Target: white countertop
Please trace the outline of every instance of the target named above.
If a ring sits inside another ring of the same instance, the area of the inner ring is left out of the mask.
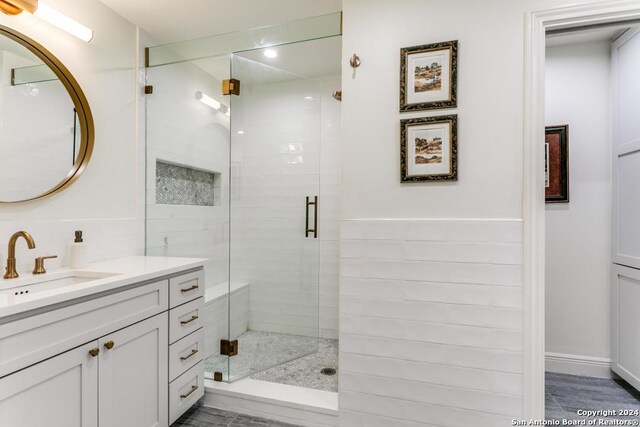
[[[86,269],[74,270],[66,268],[48,270],[44,275],[22,274],[18,279],[0,279],[0,319],[4,317],[18,314],[28,311],[107,291],[113,290],[117,288],[203,266],[208,260],[196,258],[152,257],[138,256],[109,260],[90,264]],[[48,290],[38,290],[39,283],[46,287],[46,282],[64,278],[71,275],[81,276],[89,275],[98,277],[85,282],[67,285]],[[34,293],[15,295],[16,288],[32,289]],[[102,275],[109,277],[99,277]]]

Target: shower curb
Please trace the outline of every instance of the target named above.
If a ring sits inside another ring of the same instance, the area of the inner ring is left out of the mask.
[[[205,396],[203,405],[245,414],[298,425],[308,427],[335,427],[339,425],[338,416],[338,393],[336,393],[250,379],[245,379],[230,383],[224,383],[205,380]]]

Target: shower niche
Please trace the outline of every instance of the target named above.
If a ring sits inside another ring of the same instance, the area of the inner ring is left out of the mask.
[[[216,206],[221,204],[220,189],[220,173],[199,170],[190,167],[157,160],[156,163],[156,204],[184,205],[197,206]]]

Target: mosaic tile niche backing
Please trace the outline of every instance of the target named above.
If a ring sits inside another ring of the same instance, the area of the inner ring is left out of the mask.
[[[215,188],[216,174],[211,172],[206,172],[185,167],[157,161],[156,164],[156,204],[184,205],[215,206]]]

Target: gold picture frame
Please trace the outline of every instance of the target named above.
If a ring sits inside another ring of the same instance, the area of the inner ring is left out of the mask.
[[[458,40],[401,48],[400,106],[400,112],[440,109],[457,108],[457,62]]]
[[[401,182],[440,181],[457,181],[458,177],[457,140],[457,128],[458,122],[457,115],[447,115],[445,116],[414,118],[401,120]]]

